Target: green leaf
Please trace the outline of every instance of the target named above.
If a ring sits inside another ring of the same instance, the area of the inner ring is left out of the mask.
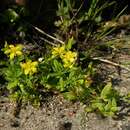
[[[94,74],[95,70],[93,66],[93,64],[94,63],[90,62],[87,68],[87,75],[89,76]]]
[[[115,113],[111,111],[107,112],[104,112],[103,115],[106,116],[114,116]]]
[[[45,84],[44,87],[48,89],[48,90],[52,88],[53,87],[49,84]]]
[[[115,98],[112,98],[112,104],[111,111],[115,112],[118,111],[117,103]]]
[[[10,95],[9,96],[10,99],[14,101],[15,101],[21,97],[22,96],[20,91],[16,91],[18,92],[15,92]]]
[[[19,15],[12,9],[8,9],[5,13],[5,15],[8,22],[8,19],[11,23],[15,22],[19,17]]]
[[[111,100],[108,100],[108,104],[105,104],[107,105],[103,108],[105,108],[105,112],[109,112],[112,106],[112,104]]]
[[[127,96],[129,99],[130,97],[130,91]]]
[[[14,82],[9,82],[7,86],[7,89],[10,90],[15,89],[17,86],[19,82],[18,80],[14,80]]]
[[[94,100],[96,101],[92,102],[92,107],[94,110],[98,109],[103,112],[104,112],[104,103],[103,103],[98,100]]]
[[[112,105],[113,107],[117,107],[117,103],[115,98],[112,98]]]
[[[97,23],[101,22],[102,19],[101,16],[99,16],[95,18],[95,22]]]
[[[59,70],[58,67],[58,61],[56,60],[54,60],[53,63],[54,66],[53,67],[54,71],[58,71]]]
[[[113,112],[117,112],[118,110],[118,108],[116,107],[112,107],[111,110]]]
[[[108,96],[111,92],[112,88],[112,83],[110,81],[103,89],[101,93],[101,98],[104,100],[106,100]]]
[[[102,113],[104,110],[104,104],[102,103],[95,103],[95,105]]]
[[[33,107],[38,108],[40,107],[40,100],[36,98],[35,100],[34,98],[33,104],[32,102]]]
[[[59,79],[59,85],[57,87],[60,91],[64,91],[65,89],[65,83],[62,77]]]
[[[54,60],[53,63],[54,67],[53,65],[53,70],[56,72],[62,71],[63,67],[61,63],[56,60]]]
[[[78,82],[81,86],[82,85],[84,84],[84,79],[79,79]]]
[[[73,71],[70,71],[69,75],[69,79],[74,79],[72,78],[76,77],[75,71],[71,70]]]
[[[25,88],[26,87],[22,84],[20,84],[19,87],[22,92],[22,93],[26,93]]]
[[[68,39],[68,42],[66,46],[66,49],[69,50],[71,49],[73,44],[74,44],[74,38],[72,37]]]
[[[84,110],[87,112],[88,112],[88,113],[93,111],[93,108],[92,107],[88,107]]]
[[[78,99],[77,98],[77,97],[71,90],[70,92],[66,92],[63,94],[66,99],[70,100],[70,101]]]

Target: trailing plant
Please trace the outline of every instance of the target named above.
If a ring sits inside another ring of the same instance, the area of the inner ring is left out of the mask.
[[[16,101],[18,100],[22,100],[24,102],[32,102],[33,105],[39,105],[40,96],[37,90],[37,84],[36,86],[37,79],[35,74],[37,71],[38,62],[37,61],[33,61],[27,57],[27,55],[24,51],[23,53],[24,46],[20,44],[16,45],[9,45],[6,43],[4,48],[3,50],[5,54],[6,54],[9,59],[8,58],[8,62],[6,62],[6,66],[3,70],[4,75],[6,80],[8,81],[7,84],[7,89],[9,90],[10,98]]]
[[[92,84],[91,80],[87,80],[87,78],[91,76],[91,74],[89,74],[89,69],[87,69],[87,65],[85,70],[81,70],[83,69],[79,66],[78,65],[76,61],[78,57],[78,53],[74,51],[71,51],[72,44],[72,40],[69,39],[67,44],[65,45],[54,47],[52,48],[51,53],[51,54],[44,58],[44,59],[40,64],[39,66],[41,75],[40,74],[41,80],[41,84],[48,90],[54,91],[58,91],[62,93],[67,99],[72,100],[77,100],[75,99],[81,100],[88,96],[89,96],[89,91],[88,87]]]
[[[98,93],[98,95],[94,97],[95,98],[91,100],[91,106],[85,110],[90,111],[98,110],[101,114],[102,112],[102,115],[107,116],[114,116],[115,114],[118,110],[118,105],[117,105],[119,101],[120,97],[119,99],[119,93],[115,90],[112,88],[112,86],[111,82],[108,82],[101,91],[99,95]]]

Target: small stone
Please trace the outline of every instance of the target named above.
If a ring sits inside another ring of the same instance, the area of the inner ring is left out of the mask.
[[[0,127],[3,127],[5,125],[2,123],[0,123]]]
[[[11,123],[10,122],[11,127],[19,127],[20,124],[18,120],[14,119],[10,121]]]
[[[59,126],[59,130],[71,130],[72,126],[72,123],[68,122],[64,123],[60,123]]]

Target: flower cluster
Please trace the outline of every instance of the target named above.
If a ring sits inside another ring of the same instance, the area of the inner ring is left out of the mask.
[[[24,45],[19,44],[15,46],[13,45],[9,45],[9,47],[6,43],[5,48],[5,49],[4,53],[9,56],[10,60],[13,60],[15,56],[19,56],[23,54],[22,52],[23,46]]]
[[[68,51],[63,55],[63,56],[62,60],[64,64],[64,67],[67,68],[71,68],[75,62],[77,55],[77,53],[76,52]]]
[[[10,60],[13,60],[16,56],[20,56],[23,55],[22,48],[23,50],[24,46],[20,44],[15,45],[17,46],[12,45],[8,45],[6,42],[5,46],[4,50],[3,48],[5,54],[8,56],[9,56]],[[37,61],[31,62],[33,61],[29,60],[25,63],[20,63],[20,65],[25,75],[29,75],[27,74],[31,75],[37,72],[37,68],[36,68],[38,64],[38,62]]]
[[[58,56],[62,57],[65,51],[65,47],[63,46],[59,47],[54,47],[52,50],[52,55],[54,56]]]
[[[36,68],[38,64],[38,62],[37,61],[31,62],[33,61],[29,60],[25,63],[21,63],[20,65],[23,70],[25,75],[29,75],[27,74],[31,75],[37,72],[37,68]]]
[[[52,50],[52,54],[55,58],[55,56],[59,56],[61,59],[63,63],[63,66],[66,68],[71,68],[74,64],[76,60],[77,56],[77,53],[75,52],[70,51],[66,51],[64,46],[60,46],[62,47],[54,47]]]

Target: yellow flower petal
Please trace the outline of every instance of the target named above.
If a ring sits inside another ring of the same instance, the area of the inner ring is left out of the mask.
[[[37,69],[36,68],[32,68],[32,72],[35,72],[33,73],[37,72]]]
[[[62,56],[63,55],[65,51],[65,47],[63,46],[61,47],[54,47],[52,50],[52,55],[55,56]]]
[[[9,45],[9,48],[14,48],[16,46],[13,45]]]
[[[14,53],[11,53],[10,56],[10,60],[14,59],[14,55],[15,57]]]
[[[6,54],[10,53],[10,50],[9,49],[4,52]]]
[[[36,62],[32,62],[32,66],[37,66],[38,64],[38,62],[34,61]]]
[[[16,46],[17,51],[18,50],[22,50],[23,49],[23,45],[19,44]]]
[[[25,75],[29,74],[30,69],[29,71],[29,69],[25,69],[24,71]]]
[[[22,52],[20,51],[16,51],[17,56],[18,55],[22,55]]]
[[[77,56],[77,53],[75,52],[69,51],[67,52],[63,55],[62,60],[64,64],[64,68],[65,67],[71,68],[76,60]]]
[[[23,46],[20,44],[19,44],[15,46],[13,45],[11,45],[7,46],[6,44],[5,52],[4,53],[8,55],[10,58],[10,60],[14,59],[15,55],[16,56],[22,55],[22,50]]]
[[[29,74],[30,75],[31,75],[37,72],[37,68],[36,67],[38,64],[38,62],[36,61],[33,62],[30,60],[25,63],[21,63],[20,65],[23,70],[25,75]]]

